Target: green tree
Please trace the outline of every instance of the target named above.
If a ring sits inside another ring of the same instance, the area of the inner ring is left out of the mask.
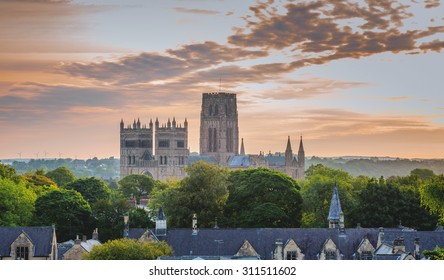
[[[57,184],[49,178],[44,175],[42,175],[34,173],[28,173],[24,175],[22,175],[22,178],[28,182],[31,185],[38,188],[41,187],[46,186],[50,186],[57,187]]]
[[[16,182],[8,178],[0,178],[0,226],[27,226],[31,222],[33,215],[36,196],[34,192],[28,189],[23,181]]]
[[[425,250],[423,251],[423,255],[427,258],[431,260],[444,260],[444,248],[440,248],[438,247],[433,250]]]
[[[131,208],[129,212],[129,226],[132,228],[149,228],[154,226],[154,222],[151,220],[149,212],[147,210],[139,208]]]
[[[103,241],[120,238],[123,236],[124,224],[123,216],[130,210],[130,206],[127,199],[117,196],[113,196],[109,199],[103,199],[99,200],[94,204],[92,206],[92,217],[93,217],[95,226],[99,229],[100,235],[100,240]]]
[[[321,164],[309,168],[306,173],[306,179],[301,182],[301,193],[303,201],[302,227],[328,227],[328,216],[334,185],[337,185],[340,197],[341,207],[345,217],[350,217],[357,202],[357,196],[359,192],[361,182],[366,182],[366,177],[360,177],[356,181],[352,176],[346,172],[341,170],[326,167]],[[346,227],[355,226],[350,219],[345,219]]]
[[[430,209],[431,212],[439,215],[443,224],[444,222],[444,175],[440,175],[435,177],[429,182],[420,187],[421,203]]]
[[[99,200],[103,199],[107,200],[110,196],[110,191],[105,182],[99,179],[92,177],[88,178],[84,178],[78,179],[66,185],[64,189],[74,190],[78,191],[86,200],[91,205],[92,205]]]
[[[151,177],[146,175],[140,174],[132,174],[134,175],[129,175],[125,177],[118,182],[119,188],[118,186],[118,191],[124,196],[128,198],[134,196],[139,204],[141,196],[149,194],[157,185],[161,184],[159,181],[155,180]]]
[[[263,168],[252,169],[231,171],[229,177],[229,196],[226,204],[225,215],[228,220],[227,225],[235,227],[299,227],[301,224],[302,198],[298,190],[299,188],[295,180],[283,173]]]
[[[17,182],[18,181],[17,178],[16,169],[13,167],[9,165],[3,164],[0,161],[0,178],[3,178],[12,179]]]
[[[140,242],[130,239],[115,239],[107,242],[100,246],[96,246],[88,253],[84,255],[83,259],[88,260],[154,260],[161,256],[170,256],[174,253],[172,249],[166,242]]]
[[[74,174],[66,167],[62,166],[57,168],[46,173],[46,177],[47,177],[54,181],[59,187],[63,187],[67,185],[67,184],[76,180],[76,178]]]
[[[35,221],[36,225],[48,225],[55,224],[56,228],[57,238],[59,241],[63,241],[75,238],[76,235],[81,235],[85,232],[84,229],[88,223],[91,213],[91,209],[88,203],[79,192],[72,190],[59,189],[48,192],[36,199],[35,206]]]
[[[167,216],[170,227],[191,227],[192,219],[193,214],[197,214],[199,227],[213,227],[216,218],[220,220],[223,216],[223,211],[228,195],[227,184],[228,170],[224,168],[200,161],[186,168],[188,176],[183,179],[176,186],[174,184],[161,192],[156,194],[155,200],[152,205],[157,209],[161,204]]]
[[[423,180],[429,180],[436,176],[434,172],[432,170],[423,168],[416,168],[410,172],[411,177],[412,176],[416,175]]]

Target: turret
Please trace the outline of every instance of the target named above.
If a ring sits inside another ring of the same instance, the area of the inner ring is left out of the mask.
[[[171,123],[170,118],[168,118],[167,127],[170,128],[171,128]]]
[[[124,128],[124,122],[122,117],[120,124],[120,130],[123,130]]]
[[[176,128],[176,122],[175,117],[173,117],[172,126],[174,128]]]
[[[155,227],[155,232],[156,236],[166,236],[167,230],[167,225],[166,216],[164,212],[162,207],[160,207],[156,218]]]
[[[155,125],[156,129],[159,128],[159,122],[157,116],[156,118]]]
[[[186,117],[184,123],[184,128],[186,128],[187,130],[188,126],[188,122]]]
[[[245,155],[245,151],[243,139],[242,137],[241,141],[241,145],[240,154],[241,156]]]
[[[329,224],[329,228],[336,228],[343,227],[344,225],[344,219],[339,197],[338,188],[335,184],[331,201],[329,213],[328,218]]]
[[[153,127],[153,123],[151,118],[150,120],[149,127],[152,131]]]
[[[292,149],[291,147],[290,136],[288,136],[287,145],[285,152],[285,165],[287,166],[291,166],[293,157]]]
[[[133,124],[133,129],[136,129],[137,126],[135,118]]]
[[[137,129],[140,129],[141,127],[140,119],[138,117],[137,124]]]

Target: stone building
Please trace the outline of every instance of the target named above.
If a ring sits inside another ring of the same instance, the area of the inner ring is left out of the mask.
[[[120,178],[133,174],[146,174],[158,180],[164,181],[169,178],[181,179],[186,176],[185,167],[194,162],[201,160],[226,166],[232,169],[237,169],[263,167],[268,168],[285,173],[295,179],[303,179],[305,166],[305,154],[301,137],[297,156],[293,153],[289,136],[284,156],[268,154],[266,157],[262,151],[259,155],[246,155],[243,139],[241,145],[239,154],[239,134],[237,104],[236,93],[203,93],[202,98],[200,125],[200,154],[196,156],[190,156],[188,146],[188,123],[186,119],[183,124],[177,124],[175,118],[165,124],[160,125],[158,119],[154,123],[151,119],[148,126],[142,125],[139,119],[126,127],[122,118],[120,125]]]
[[[58,260],[82,260],[85,253],[89,253],[95,246],[100,246],[103,244],[99,241],[98,231],[97,227],[93,233],[91,239],[87,239],[87,235],[83,235],[81,240],[78,235],[75,240],[70,240],[62,243],[58,245]]]
[[[238,118],[236,94],[230,93],[221,93],[203,93],[202,97],[202,101],[200,125],[200,155],[207,155],[216,158],[217,162],[222,165],[226,165],[230,157],[238,155],[239,147],[239,137]]]
[[[121,119],[120,128],[120,177],[122,178],[128,175],[135,174],[146,174],[158,180],[164,181],[168,178],[183,178],[185,175],[184,167],[188,165],[189,150],[188,148],[188,123],[186,119],[183,124],[177,124],[174,116],[172,122],[169,118],[166,124],[159,124],[157,117],[154,125],[151,119],[148,126],[140,124],[140,120],[135,121],[130,125],[125,128],[124,121]]]

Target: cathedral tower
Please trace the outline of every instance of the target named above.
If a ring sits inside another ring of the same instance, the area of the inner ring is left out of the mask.
[[[230,156],[238,155],[239,143],[238,118],[236,94],[218,92],[220,93],[203,93],[202,98],[200,133],[200,154],[212,156],[216,158],[220,164],[225,165],[227,162]]]

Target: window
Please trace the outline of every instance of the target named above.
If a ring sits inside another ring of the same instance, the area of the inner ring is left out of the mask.
[[[17,247],[16,250],[16,259],[19,260],[29,260],[29,248],[27,247]]]
[[[372,260],[373,258],[372,252],[370,251],[362,251],[360,258],[362,260]]]
[[[297,260],[297,252],[295,251],[287,251],[286,261],[287,260]]]
[[[177,143],[177,148],[184,148],[185,147],[184,142],[184,140],[178,140]]]
[[[168,148],[170,147],[170,143],[169,140],[159,140],[159,148]]]
[[[336,252],[332,250],[327,250],[329,251],[326,251],[325,255],[325,259],[328,260],[336,260]]]

